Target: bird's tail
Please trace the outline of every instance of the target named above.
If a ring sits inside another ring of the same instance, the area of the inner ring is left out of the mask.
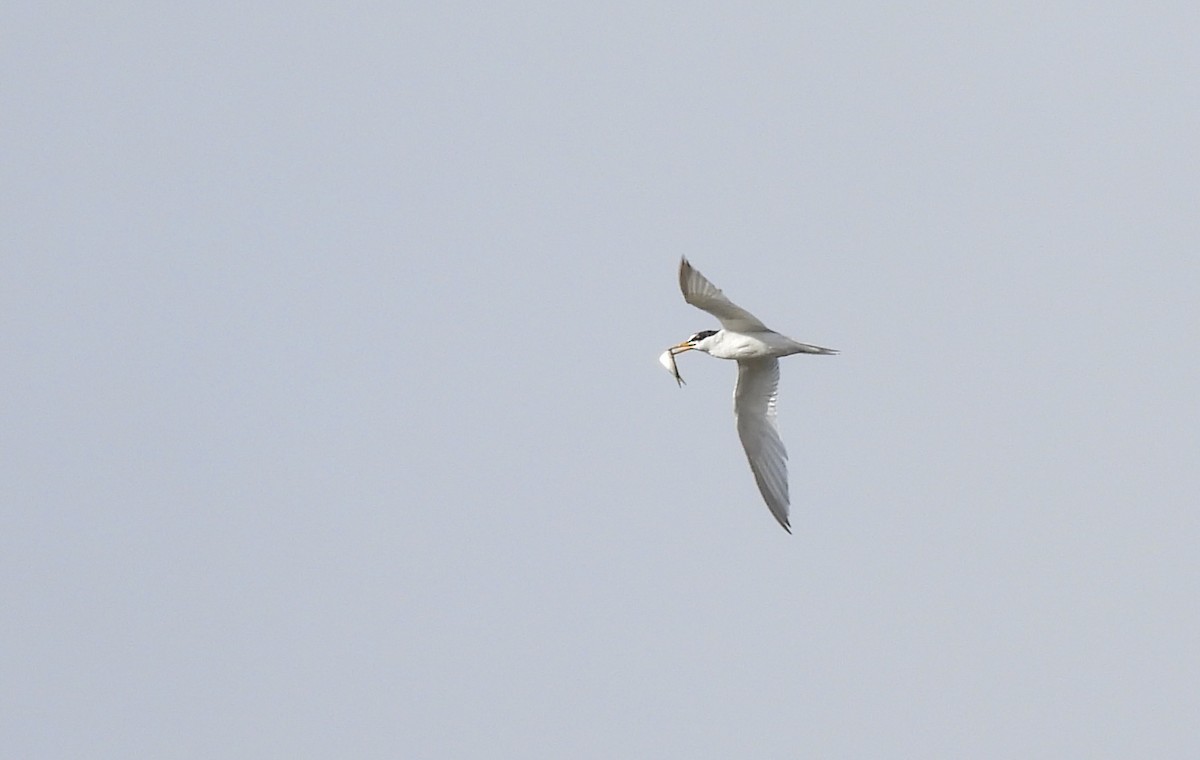
[[[796,342],[793,347],[797,353],[815,354],[822,355],[835,355],[839,353],[838,350],[807,344]]]

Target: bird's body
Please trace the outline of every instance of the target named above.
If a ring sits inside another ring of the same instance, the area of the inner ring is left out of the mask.
[[[798,342],[770,329],[750,313],[732,303],[726,296],[683,258],[680,265],[680,285],[686,302],[715,316],[722,323],[722,329],[702,331],[670,350],[675,354],[697,349],[714,357],[738,361],[738,378],[734,393],[734,407],[738,432],[759,489],[770,510],[780,524],[790,532],[787,456],[775,422],[779,374],[778,358],[794,354],[837,354],[835,350]]]
[[[831,354],[835,351],[797,342],[783,335],[770,330],[750,332],[736,332],[722,329],[703,341],[694,348],[717,358],[739,361],[768,358],[778,358],[798,353]]]

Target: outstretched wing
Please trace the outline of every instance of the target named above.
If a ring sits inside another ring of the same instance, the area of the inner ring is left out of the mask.
[[[715,286],[688,262],[686,258],[681,258],[679,276],[682,293],[687,303],[705,311],[717,318],[724,329],[740,333],[764,331],[768,329],[762,322],[745,310],[733,303]]]
[[[787,455],[776,425],[776,401],[780,374],[778,360],[773,358],[738,361],[738,378],[734,394],[734,407],[737,429],[752,471],[764,500],[777,521],[789,532],[789,490],[787,472]]]

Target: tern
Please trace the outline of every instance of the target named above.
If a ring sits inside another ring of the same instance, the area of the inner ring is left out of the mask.
[[[734,392],[734,410],[737,430],[758,487],[771,513],[786,531],[791,532],[789,521],[789,490],[787,474],[787,454],[776,425],[776,403],[780,374],[778,358],[795,354],[835,355],[836,350],[799,342],[767,328],[763,322],[731,301],[683,257],[680,262],[679,281],[685,301],[717,318],[722,329],[697,332],[683,342],[671,347],[664,356],[664,365],[674,371],[676,379],[682,382],[674,365],[674,356],[692,350],[704,352],[716,358],[734,360],[738,365],[738,376]]]

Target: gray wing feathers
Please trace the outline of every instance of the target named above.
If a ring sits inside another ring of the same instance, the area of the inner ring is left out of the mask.
[[[679,271],[680,287],[686,302],[709,313],[718,319],[724,329],[734,332],[757,332],[767,330],[766,326],[750,313],[734,304],[715,286],[688,262],[686,258],[682,258]]]
[[[776,401],[780,374],[778,361],[772,357],[768,359],[744,360],[738,362],[738,379],[734,395],[735,414],[738,432],[758,487],[771,512],[783,527],[790,532],[789,518],[789,494],[787,472],[787,454],[776,426]]]

